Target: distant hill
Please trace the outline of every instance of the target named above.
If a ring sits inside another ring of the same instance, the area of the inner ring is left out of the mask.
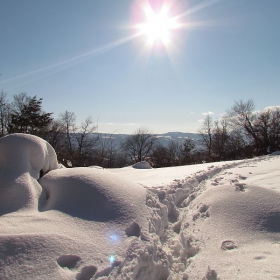
[[[179,143],[183,143],[186,138],[188,138],[192,139],[196,142],[198,141],[200,137],[198,134],[192,133],[174,132],[166,132],[168,133],[161,134],[157,134],[157,138],[158,137],[161,144],[166,145],[168,144],[168,142],[173,140],[179,142]]]
[[[160,143],[165,146],[168,145],[169,142],[173,140],[178,142],[179,143],[183,143],[186,138],[190,138],[194,140],[197,144],[197,142],[200,136],[199,135],[194,133],[174,132],[166,132],[168,133],[160,134],[155,134],[158,138]],[[103,133],[99,133],[99,134],[103,139],[107,138],[107,139],[111,138],[116,148],[120,147],[121,142],[123,142],[126,137],[131,136],[128,134],[115,134]],[[97,133],[93,133],[93,136],[97,136]]]

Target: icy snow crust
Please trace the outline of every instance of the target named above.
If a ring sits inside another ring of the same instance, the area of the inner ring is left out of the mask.
[[[280,209],[280,187],[279,183],[280,171],[280,155],[274,155],[247,160],[167,168],[153,169],[145,162],[140,163],[133,167],[106,170],[99,168],[84,168],[60,169],[53,149],[43,140],[34,136],[18,134],[0,138],[0,279],[149,279],[153,280],[202,279],[206,280],[223,279],[279,279]]]

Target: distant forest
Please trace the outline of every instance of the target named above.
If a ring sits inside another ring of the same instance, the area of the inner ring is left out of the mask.
[[[31,97],[24,93],[14,95],[12,101],[8,101],[6,93],[2,92],[0,96],[0,105],[1,137],[13,133],[24,133],[36,135],[48,141],[56,151],[59,162],[67,167],[91,166],[96,165],[106,168],[112,168],[128,166],[140,161],[148,161],[153,168],[166,167],[219,161],[243,159],[267,154],[280,150],[280,106],[268,107],[262,111],[255,111],[254,100],[242,101],[237,101],[226,112],[225,116],[219,119],[213,119],[210,114],[206,116],[197,134],[188,134],[179,140],[165,137],[165,142],[161,141],[163,136],[152,133],[148,127],[141,127],[130,135],[122,135],[122,139],[117,143],[113,134],[103,134],[98,132],[98,126],[89,115],[79,126],[76,122],[75,113],[66,111],[60,114],[58,118],[54,119],[51,113],[44,112],[42,108],[43,98]]]

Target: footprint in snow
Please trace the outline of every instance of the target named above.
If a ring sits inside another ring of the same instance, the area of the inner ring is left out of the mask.
[[[75,255],[63,255],[57,259],[57,262],[60,267],[65,268],[72,269],[77,268],[78,264],[81,260],[81,258],[79,256]]]
[[[208,270],[206,274],[202,279],[203,280],[217,280],[218,278],[217,279],[217,274],[215,270],[213,270],[209,267],[208,266]]]
[[[245,184],[239,183],[237,183],[233,186],[235,187],[235,191],[241,192],[245,192],[246,188],[245,189]]]
[[[92,265],[90,266],[86,266],[82,268],[81,272],[76,275],[76,280],[89,280],[93,277],[97,270],[97,267],[96,267]]]
[[[253,258],[256,260],[262,260],[266,258],[265,256],[257,256]]]
[[[79,256],[75,255],[63,255],[57,259],[57,262],[59,266],[63,268],[67,268],[71,270],[76,270],[78,267],[80,263],[81,259]],[[97,271],[97,267],[92,265],[88,265],[90,266],[85,266],[81,269],[80,273],[77,274],[76,277],[77,280],[88,280],[92,278],[96,272]]]
[[[237,179],[233,179],[229,181],[231,182],[229,183],[233,184],[238,183],[238,180]]]
[[[221,249],[226,250],[231,250],[237,248],[237,247],[233,241],[229,240],[226,240],[222,242]]]
[[[205,204],[201,204],[197,205],[198,212],[193,215],[193,221],[197,220],[199,218],[206,218],[210,217],[210,214],[208,210],[209,209],[209,205]]]

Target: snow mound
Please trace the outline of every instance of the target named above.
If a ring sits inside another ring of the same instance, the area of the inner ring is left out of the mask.
[[[139,185],[124,180],[108,171],[101,169],[81,167],[82,168],[58,169],[50,172],[40,179],[40,183],[43,189],[42,197],[40,205],[40,211],[58,210],[74,217],[101,222],[112,221],[117,221],[127,225],[133,222],[137,222],[141,226],[143,226],[143,206],[145,202],[146,194],[146,190]]]
[[[190,203],[188,198],[180,205],[186,208],[188,215],[179,214],[180,227],[177,231],[180,235],[178,248],[182,244],[188,245],[185,240],[189,240],[189,246],[195,252],[189,256],[189,264],[184,272],[191,279],[271,279],[276,277],[278,270],[275,260],[279,258],[279,252],[277,246],[280,235],[280,208],[279,201],[280,197],[279,186],[276,179],[279,175],[278,164],[279,158],[263,157],[241,162],[235,167],[224,166],[219,173],[208,177],[201,185],[198,192],[192,192],[193,199]],[[206,270],[214,272],[216,278],[207,278],[205,274]]]
[[[215,270],[222,279],[249,279],[251,274],[252,279],[270,279],[277,270],[276,266],[268,264],[274,259],[278,257],[277,249],[274,244],[280,237],[280,204],[279,206],[280,193],[276,191],[252,185],[246,185],[246,189],[242,191],[236,189],[231,185],[222,185],[210,188],[204,191],[189,207],[189,217],[182,218],[182,226],[181,237],[188,238],[192,237],[191,244],[196,248],[195,257],[191,265],[189,265],[185,271],[192,280],[195,276],[203,277],[203,273],[208,267],[215,268]],[[261,259],[265,259],[264,252],[268,252],[270,256],[265,265],[270,265],[270,271],[266,271],[259,268],[259,263],[253,260]],[[243,273],[241,278],[237,277],[238,272],[237,268]],[[231,263],[235,265],[227,265]]]
[[[76,240],[63,235],[54,235],[27,233],[17,234],[1,235],[0,242],[0,264],[1,270],[0,275],[1,279],[75,279],[75,270],[74,258],[66,260],[60,260],[65,256],[61,253],[73,250],[74,251],[78,251],[79,245]],[[61,267],[67,268],[64,271]],[[75,262],[78,266],[78,261]]]
[[[37,181],[41,175],[51,170],[58,168],[57,158],[54,149],[44,140],[35,136],[23,134],[11,134],[0,139],[0,190],[1,194],[0,199],[0,215],[9,212],[15,211],[21,208],[36,208],[38,203],[38,198],[41,192],[41,188]]]
[[[147,162],[146,161],[143,161],[136,163],[133,165],[132,166],[133,168],[138,169],[152,169],[151,165]]]
[[[0,139],[0,165],[2,176],[8,174],[15,177],[21,173],[28,172],[34,179],[39,179],[40,171],[46,173],[51,170],[59,168],[57,161],[56,153],[49,143],[42,139],[36,136],[24,134],[16,133],[4,137]],[[4,166],[7,169],[3,170]]]
[[[280,155],[280,151],[276,151],[272,153],[270,154],[272,155]]]
[[[208,189],[201,196],[199,200],[207,204],[211,205],[211,212],[213,212],[213,217],[218,223],[223,229],[228,228],[228,231],[233,232],[236,228],[241,229],[246,233],[250,231],[256,233],[268,232],[273,233],[280,233],[280,193],[276,191],[252,185],[246,185],[245,191],[238,191],[231,186],[224,186]]]
[[[0,279],[85,279],[105,277],[112,273],[117,273],[118,267],[135,253],[131,251],[131,243],[136,239],[140,247],[149,239],[148,226],[148,218],[150,211],[145,205],[146,201],[146,190],[137,183],[129,182],[103,169],[95,168],[62,168],[58,165],[53,148],[45,141],[35,136],[20,134],[14,134],[0,139]]]

